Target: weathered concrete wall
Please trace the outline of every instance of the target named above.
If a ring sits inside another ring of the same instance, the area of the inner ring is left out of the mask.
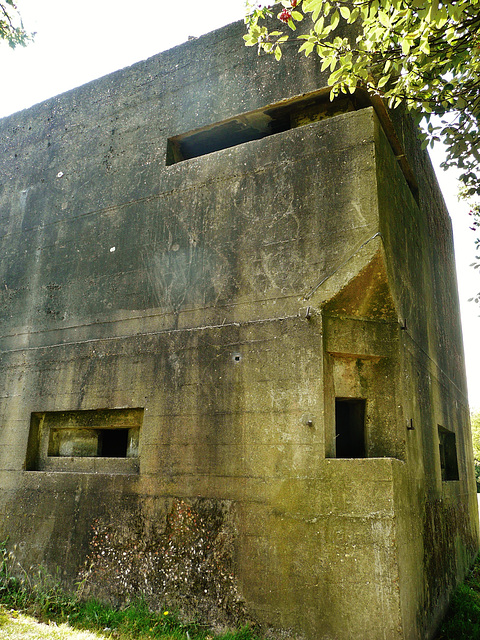
[[[410,149],[410,161],[420,186],[418,208],[411,201],[410,194],[401,188],[402,178],[386,148],[385,136],[380,137],[384,153],[382,162],[378,162],[380,205],[383,215],[382,236],[390,258],[390,281],[399,313],[407,328],[402,333],[402,383],[404,387],[402,402],[404,415],[414,428],[406,433],[406,461],[411,469],[402,490],[398,484],[399,503],[398,514],[404,513],[399,540],[399,553],[405,575],[403,599],[409,618],[421,634],[428,635],[429,625],[439,620],[446,607],[448,595],[456,582],[465,572],[478,539],[472,483],[473,471],[460,323],[458,306],[450,220],[428,159],[414,147],[414,132],[406,130],[403,135],[404,148]],[[455,431],[459,472],[457,481],[442,481],[439,452],[439,426]],[[402,491],[411,498],[407,504],[401,495]],[[428,581],[421,577],[419,565]]]
[[[116,602],[142,592],[153,607],[178,606],[186,617],[196,614],[217,625],[250,620],[292,638],[421,638],[431,636],[455,583],[461,578],[477,548],[478,528],[450,226],[429,166],[403,120],[395,123],[420,187],[414,198],[372,106],[318,120],[309,113],[296,119],[312,123],[167,166],[168,139],[325,87],[315,61],[288,54],[279,64],[242,46],[242,25],[231,26],[0,121],[0,296],[1,535],[9,537],[23,566],[60,567],[66,585],[81,580],[84,591]],[[362,403],[365,453],[350,459],[337,458],[336,400]],[[455,438],[459,479],[442,479],[438,425]],[[52,439],[57,412],[59,428],[73,432],[77,449],[93,455],[60,456]],[[100,442],[125,429],[140,442],[116,455],[102,453]]]

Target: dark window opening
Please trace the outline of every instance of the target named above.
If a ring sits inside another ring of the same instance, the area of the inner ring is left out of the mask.
[[[366,107],[370,105],[363,93],[359,92],[353,96],[343,97],[330,101],[328,92],[320,92],[308,96],[292,100],[279,105],[274,105],[261,110],[249,112],[219,123],[176,136],[168,138],[166,162],[167,166],[189,159],[202,156],[220,150],[225,149],[327,118]]]
[[[140,433],[143,420],[144,409],[107,409],[36,413],[32,413],[25,465],[26,470],[65,470],[97,472],[102,470],[100,458],[108,458],[125,459],[117,464],[120,472],[127,467],[135,470],[138,465]],[[113,461],[104,467],[111,471],[115,465]],[[127,459],[132,462],[128,467]]]
[[[98,432],[98,455],[102,457],[127,457],[128,439],[128,429],[105,429]]]
[[[443,481],[452,481],[459,480],[458,464],[456,446],[456,440],[455,433],[439,425],[438,426],[439,446],[441,473],[441,477]]]
[[[342,398],[335,399],[335,424],[336,434],[335,446],[337,458],[362,458],[366,456],[365,437],[365,408],[366,402],[364,399]]]

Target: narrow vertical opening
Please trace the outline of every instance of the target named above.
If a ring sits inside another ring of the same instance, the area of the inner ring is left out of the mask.
[[[438,424],[439,447],[441,474],[442,481],[450,481],[459,480],[459,476],[455,433],[447,429]]]
[[[362,458],[366,456],[365,437],[365,407],[366,403],[365,399],[349,398],[336,398],[335,403],[335,449],[337,458]]]

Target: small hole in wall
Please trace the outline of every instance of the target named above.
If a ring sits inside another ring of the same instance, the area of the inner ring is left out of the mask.
[[[240,354],[234,354],[233,358],[234,362],[238,363],[239,362],[240,362],[242,358]]]

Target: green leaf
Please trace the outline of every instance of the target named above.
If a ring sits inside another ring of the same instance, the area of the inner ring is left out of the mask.
[[[341,6],[339,10],[341,15],[343,19],[348,21],[351,15],[350,9],[346,6]]]
[[[280,47],[277,45],[274,50],[275,59],[278,61],[280,60],[282,56],[282,52]]]
[[[330,28],[332,31],[336,29],[339,23],[340,19],[340,15],[338,11],[335,11],[332,17],[330,25]]]
[[[446,7],[449,15],[455,22],[459,21],[461,15],[465,8],[465,5],[462,3],[456,3],[448,2]]]
[[[321,68],[321,72],[325,71],[330,65],[331,61],[329,58],[324,58],[322,62]]]
[[[323,34],[324,28],[324,17],[321,17],[320,19],[315,22],[314,27],[315,32],[320,35],[321,34]]]
[[[359,16],[360,14],[360,10],[357,8],[355,8],[351,13],[349,19],[348,18],[348,23],[351,24],[355,22]]]
[[[411,46],[409,40],[407,40],[406,38],[402,40],[401,45],[402,52],[404,56],[408,56]]]
[[[316,11],[320,12],[321,11],[324,0],[304,0],[302,5],[303,7],[303,11],[307,13],[316,12]]]
[[[377,84],[377,88],[381,88],[387,84],[390,79],[390,75],[386,75],[381,78],[380,79]]]
[[[430,22],[435,22],[438,13],[439,5],[439,0],[430,0],[430,7],[427,16],[427,21]]]
[[[428,40],[429,39],[423,39],[422,37],[422,39],[419,46],[420,51],[425,54],[428,55],[430,54],[430,46]]]
[[[392,26],[388,15],[383,11],[379,11],[377,15],[380,22],[384,27],[389,28]]]
[[[312,20],[315,22],[318,18],[323,8],[323,0],[315,0],[317,1],[310,4],[314,4],[313,9],[307,9],[305,4],[304,7],[304,11],[308,12],[312,11]]]
[[[340,78],[343,72],[343,71],[342,67],[334,72],[330,75],[327,81],[328,85],[334,85]]]
[[[245,45],[248,46],[253,46],[257,44],[257,40],[253,38],[252,37],[250,34],[247,34],[243,36],[243,38],[245,41]]]
[[[305,56],[308,57],[312,52],[315,46],[315,43],[309,42],[304,42],[299,49],[299,52],[305,51]]]

